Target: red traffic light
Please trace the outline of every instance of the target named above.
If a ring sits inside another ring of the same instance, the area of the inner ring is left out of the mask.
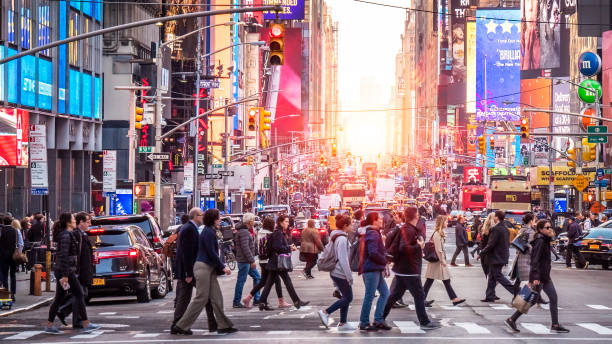
[[[271,24],[270,27],[270,37],[275,38],[283,37],[284,33],[284,26],[281,24]]]
[[[528,121],[526,118],[522,118],[521,121],[521,125],[527,125]]]

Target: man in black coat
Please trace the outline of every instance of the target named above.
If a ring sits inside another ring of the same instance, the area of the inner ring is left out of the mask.
[[[77,226],[72,233],[79,244],[79,255],[77,261],[77,278],[83,291],[83,302],[77,303],[84,305],[88,294],[88,288],[92,285],[95,268],[93,261],[93,248],[86,232],[91,224],[91,218],[89,214],[85,212],[80,212],[75,215],[75,219]],[[65,318],[73,312],[73,304],[78,304],[72,299],[76,296],[72,295],[66,299],[60,307],[57,315],[61,322],[66,326]],[[81,321],[77,315],[81,312],[74,312],[72,320],[73,328],[82,328]]]
[[[27,241],[32,242],[39,242],[43,240],[44,236],[44,217],[42,214],[38,213],[33,216],[34,217],[31,228],[28,232]]]
[[[584,216],[580,213],[575,217],[571,217],[569,220],[569,226],[567,231],[567,235],[568,241],[566,249],[566,267],[571,268],[572,255],[576,256],[575,257],[575,263],[577,268],[584,268],[588,267],[588,263],[580,251],[580,247],[575,244],[580,241],[583,235],[582,229],[580,221],[584,220]]]
[[[462,215],[458,215],[458,219],[457,224],[455,228],[456,234],[456,250],[453,255],[450,266],[458,266],[455,262],[457,257],[460,252],[463,252],[465,266],[468,267],[472,265],[469,263],[468,248],[468,238],[466,229],[464,225],[466,219]]]
[[[198,228],[203,224],[203,211],[199,208],[192,208],[189,213],[189,221],[180,227],[177,242],[175,261],[176,266],[175,275],[175,279],[177,279],[175,306],[173,321],[171,327],[171,333],[176,335],[176,324],[184,314],[191,300],[195,283],[193,268],[198,254],[199,236]],[[209,332],[213,332],[217,330],[217,325],[215,320],[212,306],[210,302],[206,306]]]
[[[499,210],[495,212],[495,219],[496,225],[491,229],[486,247],[481,251],[480,255],[486,255],[489,266],[488,281],[485,299],[481,300],[483,302],[495,302],[495,288],[498,282],[510,293],[513,294],[513,285],[502,273],[503,266],[507,265],[509,257],[509,231],[503,223],[505,216],[503,211]]]

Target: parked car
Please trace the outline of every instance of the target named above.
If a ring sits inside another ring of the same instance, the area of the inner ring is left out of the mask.
[[[603,270],[607,270],[612,262],[612,228],[597,227],[590,230],[588,234],[585,235],[581,243],[580,251],[581,251],[585,259],[589,262],[590,266],[595,265],[602,265]]]
[[[136,295],[138,302],[144,303],[149,301],[153,298],[164,298],[172,285],[169,268],[162,256],[158,254],[147,238],[143,230],[135,225],[121,225],[105,224],[103,225],[93,225],[88,229],[87,233],[94,250],[93,255],[95,270],[92,285],[89,289],[88,302],[92,297],[126,295]]]
[[[296,245],[296,246],[300,246],[301,242],[301,234],[303,229],[306,228],[308,220],[302,219],[295,221],[295,226],[291,230],[291,235],[292,243]],[[326,227],[318,220],[314,220],[315,224],[314,226],[319,232],[321,240],[324,245],[328,242],[328,231]]]

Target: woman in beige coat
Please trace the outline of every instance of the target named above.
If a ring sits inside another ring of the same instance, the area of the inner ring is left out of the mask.
[[[427,268],[425,276],[426,280],[424,284],[424,289],[425,297],[427,297],[428,292],[435,280],[442,280],[449,297],[453,303],[453,305],[458,305],[466,301],[457,297],[450,283],[450,275],[444,249],[444,244],[446,235],[444,230],[447,226],[447,217],[443,215],[439,215],[436,220],[434,232],[429,240],[434,243],[436,253],[439,260],[436,262],[428,262]],[[425,302],[429,308],[434,301],[430,300]]]
[[[307,227],[303,229],[301,235],[300,252],[304,259],[305,259],[306,265],[303,271],[304,276],[308,279],[314,278],[311,273],[312,269],[316,264],[319,252],[320,252],[325,248],[321,241],[320,235],[318,231],[315,227],[315,222],[311,219],[307,221]]]

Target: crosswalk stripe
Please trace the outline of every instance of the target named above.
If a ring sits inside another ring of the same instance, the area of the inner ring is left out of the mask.
[[[88,334],[83,334],[70,337],[72,339],[89,339],[94,338],[104,333],[106,331],[102,330],[97,330],[99,331],[94,331]]]
[[[6,340],[14,340],[27,339],[44,332],[42,331],[24,331],[3,339]]]
[[[450,305],[442,305],[441,308],[447,310],[460,310],[463,308],[459,307]]]
[[[595,332],[598,334],[604,335],[608,335],[612,334],[612,329],[603,326],[595,323],[577,323],[577,325],[587,329]]]
[[[281,331],[268,331],[267,334],[272,335],[287,335],[291,334],[292,331],[288,330],[290,331],[279,330]]]
[[[139,333],[134,335],[134,338],[152,338],[156,337],[160,335],[160,333]]]
[[[459,323],[455,323],[455,325],[461,327],[466,330],[469,334],[487,334],[492,333],[487,329],[477,324],[472,322],[457,322]]]
[[[161,310],[156,313],[161,314],[171,314],[175,312],[172,310]]]
[[[511,309],[508,305],[504,304],[491,304],[489,305],[492,309],[499,310],[507,310]]]
[[[330,326],[330,332],[341,333],[354,333],[356,332],[358,328],[359,322],[348,322],[348,324],[354,329],[350,330],[345,330],[339,331],[337,326]]]
[[[523,327],[532,332],[536,334],[549,334],[551,333],[548,327],[538,323],[520,323]]]
[[[394,321],[394,324],[400,329],[401,333],[425,333],[425,331],[420,329],[420,325],[419,327],[414,321]]]
[[[116,312],[102,312],[97,314],[101,315],[115,315],[118,313]]]
[[[610,310],[610,308],[606,306],[602,305],[596,305],[588,304],[585,306],[598,310]]]

